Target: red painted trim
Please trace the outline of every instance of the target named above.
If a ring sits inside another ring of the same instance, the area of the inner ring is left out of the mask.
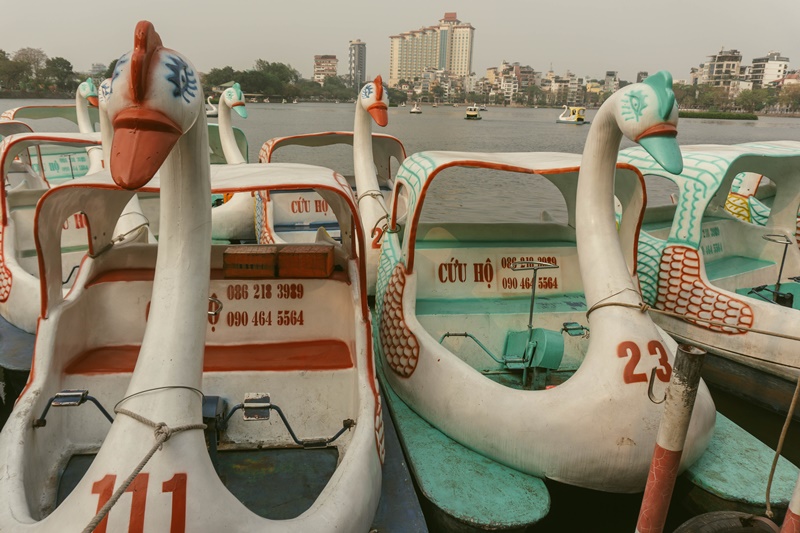
[[[416,232],[419,225],[419,220],[427,191],[435,176],[447,168],[456,167],[482,168],[514,172],[526,174],[536,174],[544,176],[561,174],[580,171],[580,167],[569,167],[554,169],[534,169],[490,162],[469,160],[457,160],[436,167],[426,179],[418,198],[410,227],[408,242],[408,259],[407,270],[409,274],[413,273]],[[630,164],[617,164],[616,168],[626,168],[635,171],[642,185],[643,199],[646,203],[646,190],[644,186],[644,180],[640,171]],[[397,211],[398,184],[396,184],[393,198],[392,215],[392,229],[396,229],[396,222],[395,215]],[[639,215],[638,228],[641,229],[644,213],[643,207]],[[637,257],[638,239],[635,238],[634,259]]]
[[[667,450],[656,444],[648,476],[636,529],[640,533],[662,533],[665,523],[671,497],[678,472],[682,451],[675,451]]]
[[[287,145],[293,145],[292,141],[296,139],[329,136],[340,136],[344,139],[337,142],[331,142],[322,146],[328,146],[336,144],[348,144],[352,145],[352,140],[343,140],[348,138],[352,138],[354,134],[352,131],[331,131],[327,132],[320,132],[279,137],[273,138],[265,142],[262,146],[262,150],[266,150],[266,163],[272,162],[272,157],[279,147]],[[399,139],[391,135],[373,132],[371,136],[395,141],[400,147],[404,158],[408,156],[403,144]],[[299,143],[298,146],[305,146]]]
[[[800,516],[794,513],[791,509],[787,509],[785,517],[781,529],[781,533],[800,533]]]
[[[203,372],[257,371],[319,371],[349,369],[355,366],[348,344],[339,339],[260,344],[232,345],[206,345],[205,350]],[[91,349],[77,356],[65,369],[65,374],[100,375],[133,372],[141,347],[136,345],[124,345]]]
[[[448,168],[457,167],[483,168],[497,170],[508,171],[527,174],[552,175],[579,171],[579,167],[570,167],[559,169],[542,170],[503,164],[465,159],[453,161],[437,166],[429,175],[426,179],[418,198],[413,215],[413,219],[410,224],[410,231],[408,241],[408,263],[405,269],[409,275],[413,273],[416,232],[419,225],[419,220],[427,191],[434,178],[442,171]]]
[[[36,362],[37,346],[39,338],[37,334],[34,340],[34,344],[33,355],[31,362],[31,367],[26,384],[16,400],[14,405],[16,405],[29,389],[33,381],[35,376],[36,366]],[[37,320],[37,332],[41,325],[42,317],[40,316]]]

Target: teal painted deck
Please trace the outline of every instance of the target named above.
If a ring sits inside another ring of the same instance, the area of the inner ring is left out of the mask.
[[[782,293],[791,293],[794,298],[793,309],[800,309],[800,283],[789,282],[781,283],[780,289]],[[744,295],[748,295],[751,288],[747,287],[748,288],[741,288],[736,290],[736,293]],[[766,291],[762,291],[760,294],[769,299],[772,299],[772,294]],[[770,284],[765,287],[770,290],[775,290],[775,284]],[[749,295],[752,297],[757,298],[757,296]]]
[[[776,263],[773,262],[740,256],[730,256],[714,261],[710,261],[705,264],[706,273],[709,280],[717,280],[772,266]]]
[[[765,492],[769,473],[774,456],[774,451],[721,414],[717,413],[714,435],[708,448],[701,458],[684,473],[687,480],[709,494],[723,500],[760,508],[765,506]],[[797,467],[784,458],[780,457],[771,489],[771,498],[772,505],[785,509],[792,495],[799,471]]]
[[[516,529],[539,522],[548,514],[550,507],[550,496],[543,480],[516,471],[463,447],[433,427],[411,410],[389,387],[379,364],[378,368],[384,394],[407,458],[410,468],[416,479],[419,490],[430,502],[458,524],[477,528],[498,530]]]
[[[416,315],[487,314],[491,315],[529,313],[530,307],[530,295],[522,298],[485,298],[463,299],[418,299],[416,303]],[[584,314],[587,310],[584,293],[575,293],[560,295],[536,295],[535,313],[577,312]]]

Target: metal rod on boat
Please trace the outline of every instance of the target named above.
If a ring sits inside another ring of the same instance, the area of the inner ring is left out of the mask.
[[[679,468],[680,461],[700,380],[700,372],[706,351],[690,345],[679,345],[675,361],[671,382],[667,390],[664,412],[661,421],[636,528],[636,533],[662,533]]]
[[[794,489],[780,532],[783,533],[800,533],[800,477],[799,477]]]

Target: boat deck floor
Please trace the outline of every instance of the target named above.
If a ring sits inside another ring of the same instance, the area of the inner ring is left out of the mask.
[[[297,517],[311,507],[335,471],[338,460],[338,451],[334,446],[322,449],[309,450],[290,448],[251,450],[218,451],[218,474],[227,489],[251,511],[265,519],[284,520]],[[59,483],[57,498],[57,505],[61,504],[77,485],[87,471],[96,455],[74,455],[69,461]]]
[[[800,283],[786,282],[780,284],[780,292],[785,293],[789,293],[793,295],[793,309],[800,309]],[[772,295],[769,291],[775,291],[775,284],[765,285],[767,290],[758,292],[772,302]],[[747,295],[756,299],[759,297],[749,293],[751,288],[745,288],[736,289],[737,294]]]

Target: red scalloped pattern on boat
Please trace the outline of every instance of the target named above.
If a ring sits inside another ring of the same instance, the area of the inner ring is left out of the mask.
[[[721,293],[707,284],[700,276],[700,259],[698,250],[684,246],[667,246],[662,255],[659,276],[659,283],[656,307],[685,316],[689,322],[714,331],[729,334],[743,334],[747,331],[733,327],[720,326],[692,320],[696,318],[729,324],[733,326],[752,327],[754,318],[752,308],[745,302]]]
[[[406,279],[405,269],[402,264],[397,264],[394,269],[383,298],[383,308],[379,333],[384,356],[389,367],[398,375],[402,377],[410,377],[416,369],[419,357],[419,343],[416,337],[406,325],[402,303]]]
[[[275,144],[275,139],[270,139],[264,143],[260,149],[258,159],[259,163],[266,163],[270,162],[269,159],[270,153],[274,144]]]
[[[5,230],[5,226],[0,226],[0,302],[4,302],[9,298],[12,282],[12,275],[6,266],[4,258],[4,248],[3,243]]]
[[[382,415],[382,404],[377,377],[373,377],[376,394],[375,396],[376,402],[376,411],[374,424],[375,428],[376,448],[382,466],[384,464],[385,456],[384,425]]]
[[[269,223],[268,213],[269,193],[268,191],[257,191],[256,194],[258,194],[261,199],[260,206],[261,204],[261,224],[259,228],[257,228],[258,234],[258,240],[259,244],[274,244],[276,240]]]

